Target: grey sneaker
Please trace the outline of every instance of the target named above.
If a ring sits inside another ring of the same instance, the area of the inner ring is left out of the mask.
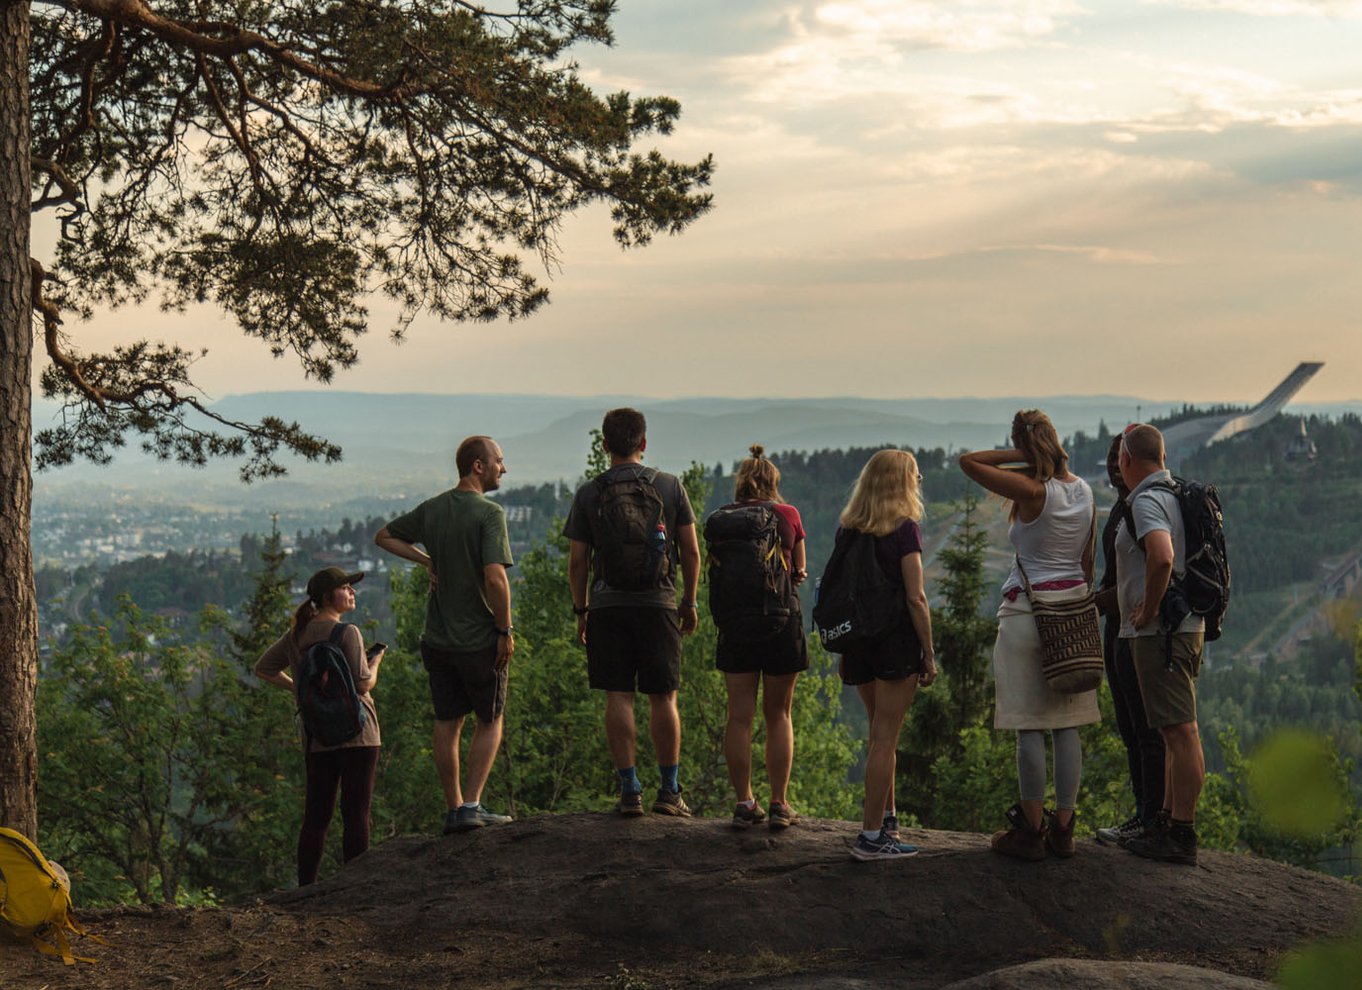
[[[1095,831],[1095,837],[1099,844],[1115,846],[1124,846],[1126,841],[1141,834],[1145,825],[1138,815],[1134,815],[1126,821],[1116,826],[1100,828]]]
[[[675,817],[691,817],[691,811],[682,798],[680,789],[674,792],[663,789],[659,789],[656,799],[651,808],[654,813]]]
[[[900,843],[882,831],[873,839],[867,839],[864,834],[859,835],[851,850],[851,854],[854,858],[864,861],[883,859],[906,859],[919,852],[915,846]]]
[[[766,814],[759,804],[754,802],[752,806],[748,807],[741,803],[735,805],[732,821],[734,829],[746,829],[755,824],[759,824],[766,819]],[[773,821],[777,806],[773,804],[772,809]]]
[[[798,823],[799,817],[787,802],[774,802],[770,804],[768,828],[773,831],[779,831]]]
[[[471,808],[462,806],[456,810],[456,831],[464,831],[479,828],[490,825],[505,824],[512,820],[510,816],[492,813],[479,804]]]
[[[448,835],[452,834],[458,830],[458,808],[447,810],[444,818],[443,829],[443,834]]]

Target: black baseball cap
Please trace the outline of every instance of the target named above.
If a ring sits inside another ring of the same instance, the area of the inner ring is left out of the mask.
[[[331,566],[318,571],[309,579],[306,588],[309,599],[318,604],[329,593],[344,586],[357,584],[364,578],[364,572],[348,573],[339,567]]]

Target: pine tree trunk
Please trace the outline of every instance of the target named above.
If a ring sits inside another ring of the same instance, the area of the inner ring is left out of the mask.
[[[33,338],[31,308],[30,237],[29,0],[0,0],[0,305],[0,824],[36,839],[36,736],[37,620],[30,537],[31,501],[31,386]]]

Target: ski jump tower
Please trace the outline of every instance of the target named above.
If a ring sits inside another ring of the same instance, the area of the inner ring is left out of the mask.
[[[1257,428],[1275,417],[1285,405],[1323,366],[1323,362],[1302,362],[1258,404],[1245,412],[1209,416],[1182,422],[1168,428],[1164,433],[1167,463],[1172,467],[1196,450]]]

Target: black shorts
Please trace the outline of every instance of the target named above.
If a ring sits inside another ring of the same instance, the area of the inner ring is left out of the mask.
[[[716,669],[726,673],[761,673],[771,675],[788,675],[808,669],[809,663],[802,613],[796,607],[785,627],[767,640],[734,642],[719,633],[716,649]]]
[[[841,678],[845,685],[861,685],[876,680],[900,680],[922,672],[922,650],[918,637],[909,617],[904,615],[897,627],[872,648],[842,655]]]
[[[608,607],[589,611],[587,619],[587,651],[589,684],[592,689],[622,692],[639,691],[646,694],[666,694],[677,690],[680,684],[681,640],[676,609],[650,607]]]
[[[467,652],[443,650],[421,643],[422,661],[427,670],[435,717],[439,721],[453,721],[474,711],[481,722],[490,723],[504,712],[508,671],[495,669],[496,647]]]

